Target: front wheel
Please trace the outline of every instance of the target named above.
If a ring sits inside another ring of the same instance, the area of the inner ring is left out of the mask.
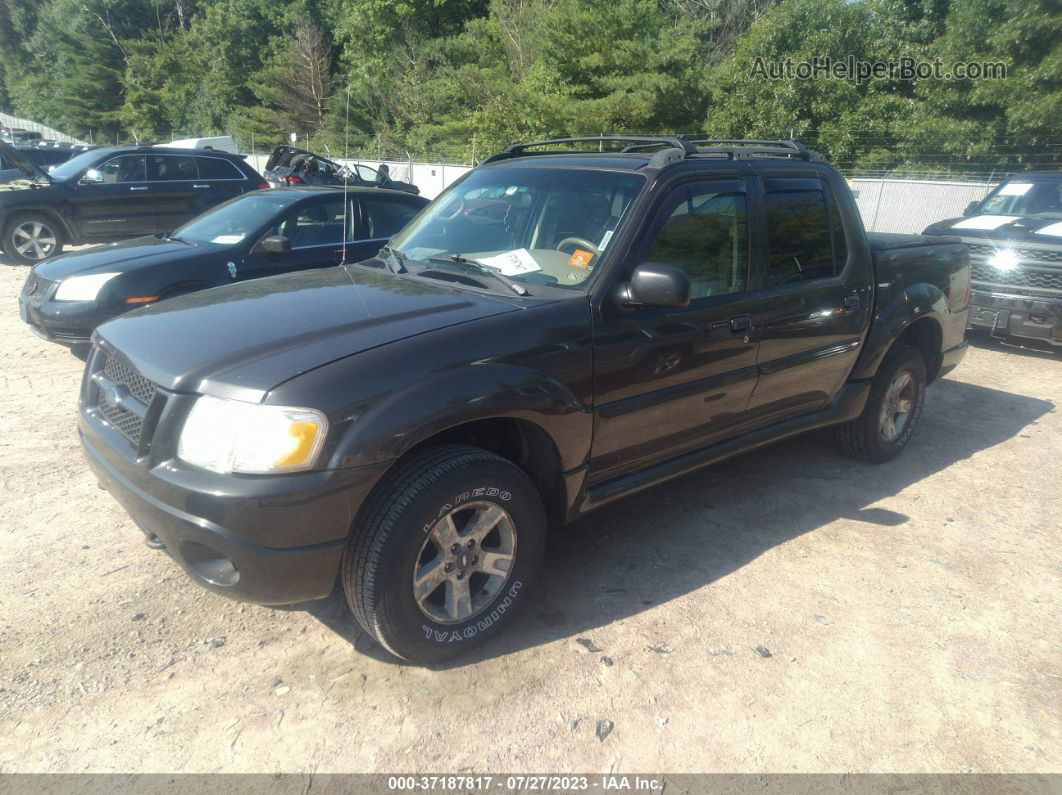
[[[845,452],[857,458],[877,463],[883,463],[896,457],[905,447],[912,435],[922,412],[926,387],[926,367],[924,357],[916,348],[905,346],[893,352],[879,370],[873,381],[866,405],[861,416],[837,428],[838,441]]]
[[[415,455],[387,476],[370,497],[348,543],[341,569],[346,598],[359,623],[386,649],[400,658],[423,664],[439,663],[464,653],[486,641],[511,622],[541,564],[546,532],[545,512],[538,491],[527,475],[510,461],[477,448],[444,445]]]
[[[13,218],[4,229],[3,246],[5,253],[20,264],[32,265],[60,252],[63,246],[62,234],[58,225],[46,215],[36,213],[19,215]]]

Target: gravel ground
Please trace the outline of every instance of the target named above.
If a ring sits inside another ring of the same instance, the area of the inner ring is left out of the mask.
[[[0,265],[0,329],[3,333],[0,458],[0,771],[245,772],[458,771],[703,771],[1048,772],[1062,769],[1060,564],[1062,356],[978,342],[960,369],[930,390],[920,429],[901,460],[878,468],[841,458],[825,435],[810,435],[735,459],[609,507],[553,537],[535,604],[502,639],[447,668],[427,670],[394,663],[358,632],[340,596],[299,608],[277,609],[240,605],[197,588],[167,557],[144,546],[141,534],[84,466],[74,426],[81,361],[35,336],[18,320],[14,302],[26,269]],[[599,721],[611,721],[614,729],[599,739]]]

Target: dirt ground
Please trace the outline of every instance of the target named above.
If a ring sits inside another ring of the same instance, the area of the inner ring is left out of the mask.
[[[360,635],[340,596],[295,609],[244,606],[199,589],[163,553],[155,552],[85,467],[74,430],[81,364],[70,352],[35,337],[18,319],[15,298],[27,271],[0,265],[0,490],[0,771],[271,772],[606,772],[703,771],[1046,772],[1062,770],[1062,613],[1059,608],[1062,528],[1062,356],[978,341],[959,370],[930,390],[920,429],[902,459],[882,467],[854,464],[834,450],[827,435],[812,435],[749,454],[607,508],[553,538],[534,606],[499,641],[440,671],[399,665]],[[598,721],[612,721],[614,729],[599,740]]]

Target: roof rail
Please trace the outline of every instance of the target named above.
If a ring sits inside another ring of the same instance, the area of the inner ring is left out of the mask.
[[[582,143],[625,142],[629,144],[619,151],[628,152],[656,147],[678,148],[688,156],[697,153],[697,148],[686,136],[612,135],[589,135],[546,139],[538,141],[524,142],[515,142],[501,152],[484,161],[488,162],[534,154],[549,154],[557,152],[527,152],[529,148],[559,144]]]
[[[727,154],[733,159],[749,159],[755,157],[779,157],[791,159],[814,160],[822,160],[821,155],[795,140],[775,139],[692,139],[691,142],[697,146],[698,153],[709,154]]]

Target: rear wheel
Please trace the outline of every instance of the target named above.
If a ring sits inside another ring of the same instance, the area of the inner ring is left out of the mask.
[[[837,428],[838,441],[845,452],[857,458],[877,463],[888,461],[899,455],[913,434],[923,408],[926,385],[926,367],[924,357],[917,349],[905,345],[893,352],[879,370],[873,381],[865,408],[858,418]]]
[[[481,644],[509,624],[539,569],[545,543],[546,519],[539,493],[527,475],[510,461],[477,448],[447,445],[414,455],[386,478],[371,496],[347,546],[341,571],[347,600],[359,623],[390,652],[409,661],[426,664],[449,660]]]
[[[62,250],[63,242],[61,231],[58,225],[46,215],[34,213],[19,215],[11,219],[4,230],[3,247],[6,254],[20,264],[32,265],[58,253]]]

